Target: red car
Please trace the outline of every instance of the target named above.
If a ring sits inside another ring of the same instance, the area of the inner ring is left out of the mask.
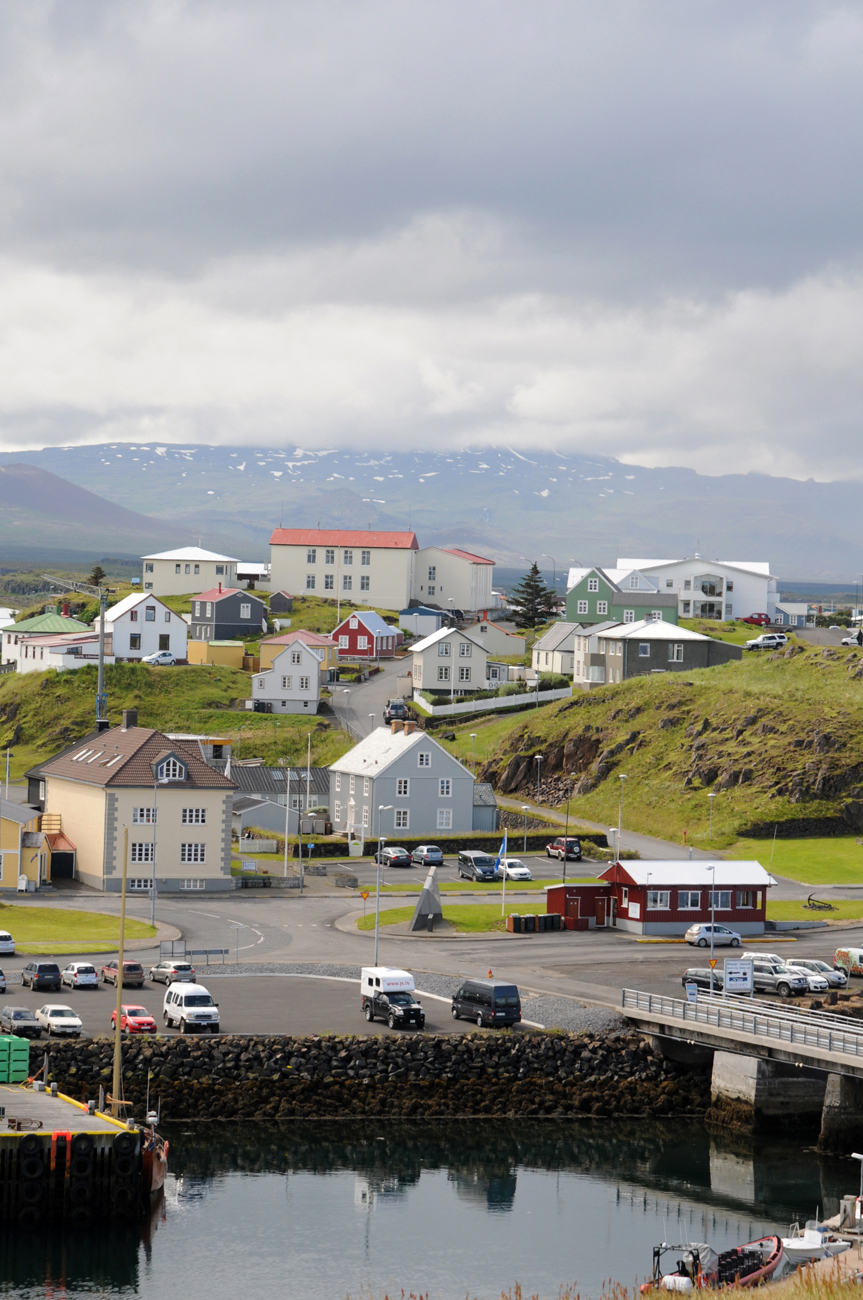
[[[749,616],[737,620],[756,626],[765,627],[770,625],[770,617],[765,613],[755,613]]]
[[[140,963],[129,960],[123,962],[123,970],[122,981],[124,986],[143,987],[145,976],[144,970]],[[101,968],[101,978],[103,982],[117,985],[119,974],[118,959],[114,959]]]
[[[121,1009],[121,1017],[120,1022],[121,1032],[128,1033],[156,1033],[157,1029],[155,1020],[145,1007],[138,1005],[122,1004]],[[112,1011],[111,1020],[111,1026],[113,1030],[116,1025],[116,1008]]]

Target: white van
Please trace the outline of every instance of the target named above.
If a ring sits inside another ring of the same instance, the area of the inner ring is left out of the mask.
[[[170,986],[165,994],[163,1006],[163,1019],[166,1026],[175,1026],[185,1033],[199,1029],[203,1031],[209,1028],[213,1033],[219,1032],[220,1022],[218,1006],[206,988],[199,984],[175,983]]]

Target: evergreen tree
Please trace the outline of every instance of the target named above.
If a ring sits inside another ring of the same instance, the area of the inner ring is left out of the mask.
[[[99,586],[103,585],[107,575],[103,569],[99,564],[96,564],[88,579],[89,583],[94,586]]]
[[[553,617],[556,600],[555,594],[547,585],[541,575],[537,563],[533,562],[530,571],[510,594],[509,603],[516,626],[523,628],[533,628],[548,621]]]

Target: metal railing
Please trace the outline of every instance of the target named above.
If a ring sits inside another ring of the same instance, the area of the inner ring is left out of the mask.
[[[821,1012],[802,1012],[748,1000],[744,1003],[714,996],[699,997],[695,1003],[658,994],[624,988],[621,999],[621,1008],[668,1017],[681,1023],[707,1026],[747,1034],[757,1038],[863,1058],[863,1022],[856,1028],[845,1018]]]
[[[229,954],[229,948],[218,948],[214,949],[192,950],[186,950],[185,956],[190,959],[204,957],[207,966],[210,964],[210,957],[219,959],[220,964],[225,963]]]

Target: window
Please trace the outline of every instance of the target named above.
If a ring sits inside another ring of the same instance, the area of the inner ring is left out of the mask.
[[[608,601],[597,601],[597,615],[607,615],[608,611]]]
[[[639,643],[639,657],[650,657],[650,647],[649,643]]]
[[[152,582],[145,582],[144,584],[144,588],[150,590],[153,586]]]
[[[164,613],[164,623],[170,623],[171,619],[171,611],[166,609]]]
[[[623,623],[631,623],[635,621],[635,614],[634,610],[624,610]]]
[[[335,791],[340,793],[341,789],[341,782],[342,778],[340,773],[335,773]]]
[[[670,907],[670,891],[666,890],[651,890],[647,892],[647,906],[648,910],[668,910]]]
[[[624,908],[628,907],[628,888],[623,886],[621,893],[621,906]]]
[[[201,878],[184,878],[180,880],[180,888],[186,890],[205,890],[205,881]]]
[[[299,687],[300,691],[308,691],[310,688],[310,676],[301,676],[299,679]]]
[[[184,569],[185,574],[189,575],[190,571],[190,566],[189,564],[185,564]]]
[[[130,634],[130,649],[137,650],[141,648],[141,635],[137,633]]]
[[[733,618],[733,608],[732,604],[726,603],[725,606],[725,618]],[[788,621],[793,621],[792,619]]]
[[[438,651],[439,657],[449,657],[451,652],[450,643],[446,641],[442,641],[438,643]]]
[[[349,779],[349,792],[351,795],[355,795],[355,776],[351,775]]]
[[[451,797],[452,791],[450,778],[439,778],[439,797]]]
[[[756,899],[756,891],[737,891],[736,902],[738,908],[754,908],[758,905]]]
[[[356,630],[358,626],[358,621],[356,617],[352,617],[349,622],[349,626],[351,630]]]
[[[292,675],[289,675],[281,677],[281,686],[282,690],[288,691],[292,690]],[[263,681],[261,684],[263,690]]]
[[[133,810],[132,820],[134,824],[154,824],[157,820],[157,810],[149,807],[135,807]]]
[[[428,585],[428,595],[431,596],[435,595],[436,589],[434,585]]]
[[[588,591],[593,593],[598,592],[599,586],[598,579],[594,577],[588,579]]]
[[[669,644],[668,651],[668,658],[670,662],[683,662],[683,644]]]
[[[208,618],[212,616],[212,602],[206,602],[206,617]]]
[[[431,752],[420,752],[418,755],[418,767],[423,768],[431,768]]]
[[[195,563],[194,568],[194,574],[199,576],[200,572],[200,565]]]
[[[428,566],[428,581],[436,582],[436,566]]]
[[[368,575],[362,575],[360,578],[360,590],[365,591],[370,591],[370,579]]]
[[[438,682],[450,682],[450,669],[448,665],[440,665],[438,668]]]
[[[691,579],[685,579],[683,585],[683,591],[691,591]]]
[[[339,635],[339,649],[349,649],[349,639],[348,635]]]
[[[352,566],[353,562],[353,550],[345,549],[343,552],[343,564],[346,566]]]
[[[307,564],[312,565],[316,564],[316,548],[307,548]]]
[[[240,617],[247,620],[251,618],[251,603],[241,603],[240,608]]]
[[[368,548],[361,551],[361,565],[366,567],[370,566],[371,552]]]
[[[179,564],[175,564],[175,574],[180,574],[181,572],[181,565]]]
[[[184,765],[174,758],[168,758],[158,767],[158,780],[184,780],[186,775],[186,770]]]
[[[696,910],[700,909],[701,901],[701,895],[699,891],[678,891],[678,906],[680,910]]]
[[[362,824],[365,829],[368,829],[370,824],[370,811],[368,806],[364,806],[362,812]]]
[[[183,808],[181,812],[181,820],[182,824],[206,824],[207,818],[206,814],[207,812],[206,808]]]
[[[156,615],[155,607],[147,606],[145,610],[145,621],[152,622],[150,621],[155,621],[155,613]]]
[[[471,678],[471,671],[470,667],[459,667],[459,682],[470,682]]]
[[[404,830],[409,829],[409,809],[396,809],[394,816],[394,824],[395,828]]]
[[[324,590],[334,590],[334,576],[331,572],[324,575]]]
[[[314,574],[306,574],[306,590],[314,590],[316,583]]]
[[[341,819],[341,805],[339,801],[336,801],[334,805],[334,820],[338,823]]]
[[[665,584],[667,589],[668,588],[672,588],[673,586],[673,579],[671,578],[667,578]]]
[[[630,577],[630,589],[638,589],[639,585],[639,578],[637,574],[632,574]]]
[[[130,846],[132,863],[150,863],[154,862],[153,851],[154,846],[152,840],[141,842],[132,842]]]
[[[290,659],[292,665],[300,665],[302,661],[302,655],[301,651],[297,650],[292,650],[291,653],[291,661]]]
[[[160,634],[158,639],[159,643],[158,647],[160,651],[170,651],[170,636],[167,634]]]
[[[682,609],[682,614],[687,617],[690,613],[691,605],[691,601],[681,601]]]
[[[203,863],[205,860],[205,849],[206,847],[204,843],[181,843],[180,848],[180,859],[181,863]]]
[[[440,830],[452,829],[452,808],[437,809],[437,829]]]
[[[154,569],[153,568],[153,564],[150,562],[144,564],[144,573],[153,573]]]
[[[410,783],[408,778],[399,778],[397,781],[397,797],[409,797],[409,785]]]
[[[130,611],[130,622],[138,622],[138,610],[134,609]]]
[[[348,591],[352,590],[352,575],[346,574],[348,575],[343,575],[343,591]]]
[[[152,883],[151,878],[129,878],[127,881],[127,887],[131,890],[149,890]]]
[[[368,636],[358,636],[357,643],[358,649],[368,649]]]
[[[585,600],[579,600],[577,603],[577,610],[578,614],[588,614],[588,602]]]
[[[662,610],[654,610],[650,612],[647,621],[658,622],[662,621]]]
[[[459,645],[459,654],[461,658],[467,658],[471,657],[472,651],[472,644],[469,642],[461,642]]]
[[[216,576],[224,576],[225,572],[225,566],[221,564],[217,564],[215,567],[215,572]]]
[[[730,910],[731,906],[731,890],[718,890],[716,891],[709,891],[708,898],[708,907],[712,910]]]

